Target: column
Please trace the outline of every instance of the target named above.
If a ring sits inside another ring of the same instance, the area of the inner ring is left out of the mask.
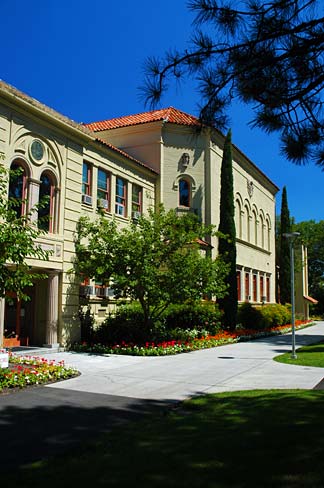
[[[59,276],[57,271],[50,271],[48,277],[47,305],[46,328],[46,344],[43,346],[50,347],[59,347],[58,338],[57,340],[58,332],[58,306],[59,280]]]

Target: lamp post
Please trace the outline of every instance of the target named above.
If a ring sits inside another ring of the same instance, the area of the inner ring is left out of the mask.
[[[292,350],[291,359],[297,359],[296,351],[295,330],[295,302],[294,279],[294,246],[293,246],[295,238],[301,234],[298,232],[293,232],[291,233],[284,233],[283,236],[288,239],[290,252],[290,257],[291,279],[291,314],[292,336]]]

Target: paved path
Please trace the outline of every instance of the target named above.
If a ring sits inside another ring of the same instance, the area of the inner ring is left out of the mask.
[[[324,377],[324,370],[316,368],[286,365],[273,361],[273,357],[281,353],[291,350],[291,334],[281,336],[274,336],[249,342],[234,344],[172,356],[144,357],[137,357],[117,355],[97,356],[85,354],[66,353],[48,354],[44,356],[60,360],[64,359],[67,364],[77,367],[83,374],[79,377],[49,387],[55,389],[62,388],[82,392],[107,394],[133,398],[157,401],[178,401],[199,394],[258,388],[313,388]],[[296,332],[296,347],[324,339],[324,322],[319,322],[312,327]]]
[[[66,364],[77,367],[81,373],[79,377],[51,385],[31,388],[0,396],[0,469],[16,469],[26,463],[54,454],[85,440],[89,440],[109,431],[113,425],[161,408],[169,408],[178,401],[199,394],[247,389],[288,388],[315,388],[324,376],[324,369],[286,365],[272,361],[274,356],[291,349],[291,335],[278,336],[167,357],[150,357],[104,356],[70,353],[47,353],[42,356],[58,360],[64,359]],[[315,326],[296,332],[297,347],[322,340],[324,336],[324,322],[319,322]]]

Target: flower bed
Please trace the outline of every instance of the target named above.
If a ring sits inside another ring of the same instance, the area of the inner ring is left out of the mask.
[[[197,338],[190,341],[166,341],[158,343],[150,342],[143,344],[136,344],[123,342],[111,346],[98,343],[94,344],[90,344],[85,342],[74,344],[72,350],[79,352],[87,352],[101,354],[118,354],[142,356],[149,356],[170,355],[202,349],[209,348],[241,341],[253,340],[258,338],[287,333],[291,331],[291,325],[289,324],[283,326],[273,327],[260,331],[245,329],[238,329],[232,332],[224,331],[213,336],[208,336],[201,338]],[[309,326],[312,322],[310,321],[296,321],[295,328],[298,329]]]
[[[64,366],[64,361],[57,363],[52,360],[48,360],[43,358],[28,356],[19,356],[9,352],[9,367],[7,368],[0,369],[0,392],[6,390],[16,388],[21,388],[32,385],[36,385],[49,383],[66,379],[76,376],[79,374],[77,370],[73,368]]]

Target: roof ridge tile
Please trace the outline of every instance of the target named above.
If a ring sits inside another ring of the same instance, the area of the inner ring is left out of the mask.
[[[182,125],[191,126],[196,126],[201,124],[198,118],[181,110],[175,108],[171,106],[170,107],[149,111],[143,112],[131,115],[127,115],[90,123],[84,124],[89,130],[96,132],[134,125],[138,125],[152,122],[161,121]]]

